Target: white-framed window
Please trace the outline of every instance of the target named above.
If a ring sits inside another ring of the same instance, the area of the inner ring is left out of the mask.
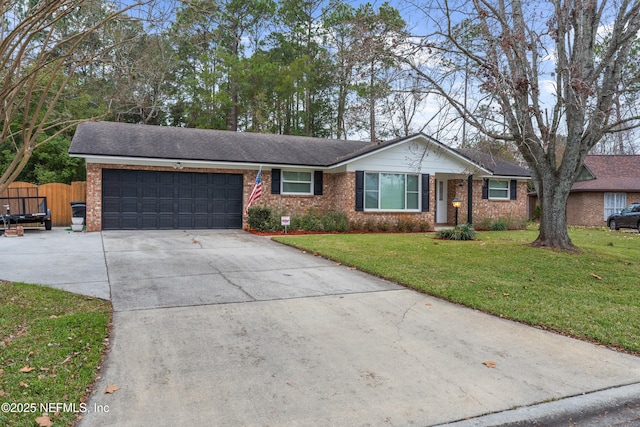
[[[369,173],[368,171],[365,175],[365,210],[384,210],[395,211],[400,210],[415,211],[419,211],[419,204],[420,186],[419,175],[414,174],[392,173]]]
[[[313,194],[313,172],[295,171],[283,171],[281,181],[281,194],[303,194],[308,195]]]
[[[488,185],[488,195],[489,199],[500,200],[510,200],[510,180],[500,180],[490,179]]]
[[[627,205],[626,200],[626,193],[622,193],[604,192],[604,220],[606,220],[610,215],[619,213]]]

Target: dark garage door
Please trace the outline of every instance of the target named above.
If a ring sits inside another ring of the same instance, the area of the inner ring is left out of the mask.
[[[104,169],[102,189],[103,205],[102,229],[238,229],[242,227],[242,190],[243,178],[241,174],[231,174],[122,170]]]

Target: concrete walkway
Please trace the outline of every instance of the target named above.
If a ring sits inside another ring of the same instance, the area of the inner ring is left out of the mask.
[[[104,246],[104,257],[97,251],[86,257],[95,269],[106,263],[114,312],[114,327],[109,353],[80,426],[210,425],[214,426],[337,425],[434,425],[460,421],[460,425],[531,425],[551,417],[572,417],[580,408],[615,404],[640,392],[640,358],[518,324],[432,298],[300,251],[242,232],[108,232],[77,235],[43,231],[20,238],[0,239],[0,248],[9,242],[13,255],[11,267],[18,267],[25,255],[36,251],[29,242],[35,242],[42,252],[49,241],[70,239],[67,248],[82,242],[86,248]],[[58,276],[73,273],[69,263],[63,268],[51,264],[54,273],[20,279],[44,284],[51,276],[68,287],[76,281]],[[16,280],[23,273],[1,267],[0,279]],[[105,281],[89,275],[96,289],[103,288]],[[106,386],[116,384],[120,390],[105,395]]]

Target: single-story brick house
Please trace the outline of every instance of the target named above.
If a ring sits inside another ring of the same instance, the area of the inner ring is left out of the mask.
[[[583,169],[577,181],[572,187],[567,203],[567,220],[569,225],[590,226],[606,226],[606,220],[609,215],[616,213],[629,204],[640,201],[640,155],[588,155],[585,160]]]
[[[453,224],[455,212],[450,201],[457,196],[463,202],[458,214],[460,224],[477,218],[508,216],[527,219],[527,182],[531,177],[526,169],[476,153],[455,150],[424,134],[418,134],[380,143],[324,139],[305,137],[141,125],[106,122],[87,122],[79,125],[69,150],[70,155],[86,159],[87,177],[87,230],[120,229],[153,229],[246,228],[245,207],[260,167],[264,193],[254,206],[267,206],[282,214],[295,215],[312,209],[344,212],[352,222],[393,222],[399,220],[427,221],[431,224]]]

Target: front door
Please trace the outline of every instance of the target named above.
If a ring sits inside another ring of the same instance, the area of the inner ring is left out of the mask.
[[[448,209],[447,200],[447,180],[437,180],[436,193],[436,223],[448,223],[447,213]]]

